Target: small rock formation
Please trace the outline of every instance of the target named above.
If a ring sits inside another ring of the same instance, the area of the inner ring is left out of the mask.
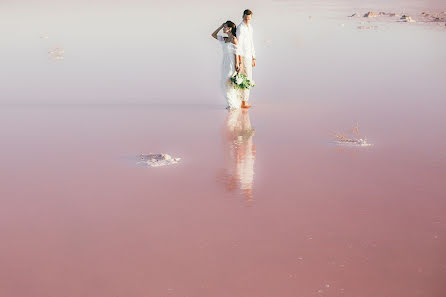
[[[180,158],[172,158],[170,155],[166,154],[146,154],[148,155],[141,154],[140,157],[141,161],[137,163],[141,164],[142,163],[149,166],[150,167],[158,167],[176,164],[182,159]]]
[[[372,12],[370,11],[366,13],[366,15],[365,13],[363,17],[368,17],[368,18],[372,17],[376,17],[377,15],[377,13],[376,12]]]
[[[348,17],[359,17],[363,16],[365,18],[374,18],[384,21],[383,17],[397,17],[399,18],[398,22],[406,22],[410,23],[414,22],[425,23],[435,23],[440,26],[442,23],[446,23],[446,12],[429,13],[425,11],[418,13],[413,17],[403,14],[401,17],[398,13],[381,11],[377,12],[370,11],[362,15],[362,12],[358,13],[354,13]],[[372,20],[368,20],[369,23]]]
[[[404,15],[401,17],[401,20],[404,22],[415,22],[415,20],[413,20],[410,16]]]

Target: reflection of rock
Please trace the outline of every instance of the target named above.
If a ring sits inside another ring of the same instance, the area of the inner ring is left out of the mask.
[[[357,28],[360,30],[367,30],[376,29],[374,30],[378,29],[378,26],[358,26]]]
[[[63,49],[59,47],[56,47],[48,51],[49,57],[55,60],[60,60],[64,59],[64,51]]]
[[[377,15],[377,13],[369,11],[368,13],[367,11],[366,15],[365,13],[363,17],[376,17]]]
[[[387,12],[383,12],[379,14],[382,15],[386,15],[384,16],[394,17],[399,15],[397,14],[392,12],[386,13]]]
[[[145,155],[140,155],[141,161],[137,163],[143,163],[149,166],[150,167],[158,167],[176,164],[182,159],[180,158],[172,158],[170,155],[166,154],[149,154]]]
[[[266,39],[265,41],[264,39],[265,46],[270,47],[272,44],[272,40],[270,39]]]

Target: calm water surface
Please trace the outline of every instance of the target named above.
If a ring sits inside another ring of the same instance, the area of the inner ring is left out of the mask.
[[[0,85],[0,204],[0,296],[11,297],[165,297],[249,297],[341,296],[350,297],[445,297],[446,251],[446,152],[445,127],[446,27],[378,21],[371,30],[360,30],[362,19],[349,19],[344,16],[363,9],[406,11],[440,10],[446,7],[444,2],[414,1],[407,3],[375,1],[360,7],[347,1],[306,3],[284,1],[251,3],[257,40],[258,65],[254,73],[257,85],[251,96],[254,107],[247,112],[225,112],[223,98],[219,92],[220,46],[208,36],[227,18],[237,21],[243,5],[227,5],[203,15],[202,11],[215,6],[192,2],[185,11],[171,10],[169,19],[162,16],[177,3],[154,4],[135,1],[133,6],[99,2],[95,5],[45,2],[43,6],[3,3]],[[348,132],[357,123],[373,147],[341,147],[330,143],[334,131]],[[139,153],[163,152],[182,159],[181,163],[170,167],[148,168],[136,165]],[[52,60],[47,52],[57,46],[64,49],[64,60]]]

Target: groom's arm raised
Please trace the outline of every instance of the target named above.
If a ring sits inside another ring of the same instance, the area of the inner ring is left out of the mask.
[[[219,31],[223,28],[225,23],[224,23],[214,31],[211,35],[212,37],[218,40],[217,35]]]

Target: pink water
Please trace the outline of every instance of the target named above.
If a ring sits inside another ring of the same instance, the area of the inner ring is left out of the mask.
[[[258,32],[258,65],[254,73],[257,85],[251,96],[254,107],[247,113],[227,113],[218,86],[220,48],[208,35],[229,17],[236,21],[241,6],[228,5],[204,15],[200,14],[213,5],[192,2],[187,10],[179,12],[176,3],[155,4],[134,1],[133,5],[48,3],[41,6],[2,3],[2,20],[7,23],[18,20],[14,27],[0,26],[4,36],[1,49],[0,104],[0,297],[175,297],[243,297],[334,296],[357,297],[446,297],[444,281],[446,273],[446,189],[446,151],[445,126],[446,28],[421,24],[379,23],[377,30],[358,31],[359,21],[343,17],[358,10],[355,4],[327,2],[303,5],[293,2],[260,2],[251,6],[256,14],[253,25]],[[348,147],[331,145],[332,131],[349,131],[356,122],[373,147]],[[136,165],[139,153],[164,152],[183,159],[180,164],[152,169]],[[377,2],[366,7],[405,7],[414,10],[444,9],[444,2],[414,1],[405,6],[395,1],[392,5]],[[65,48],[65,60],[49,60],[46,51],[55,45]],[[153,31],[152,22],[164,24]],[[174,10],[164,19],[165,8]],[[48,39],[39,38],[40,34],[48,34]]]

